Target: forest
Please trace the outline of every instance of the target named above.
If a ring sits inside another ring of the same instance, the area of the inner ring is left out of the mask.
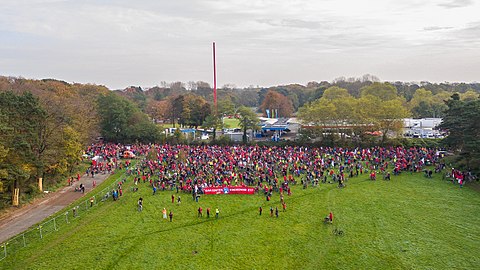
[[[442,143],[459,151],[464,161],[469,161],[465,166],[478,166],[479,157],[480,103],[479,99],[480,83],[431,83],[381,82],[374,76],[366,75],[360,78],[339,78],[332,81],[310,82],[305,85],[295,84],[267,87],[254,87],[238,88],[232,85],[226,85],[218,89],[218,108],[216,113],[213,104],[213,89],[207,82],[163,82],[156,86],[144,89],[135,85],[122,90],[112,90],[100,85],[71,83],[53,79],[37,80],[13,77],[0,77],[0,209],[11,203],[11,193],[14,188],[20,188],[22,203],[39,193],[36,183],[38,178],[44,178],[44,185],[54,187],[75,171],[82,159],[83,149],[101,137],[106,141],[118,143],[182,143],[180,135],[167,138],[162,132],[164,124],[188,127],[222,128],[221,116],[239,117],[242,130],[255,128],[257,115],[266,116],[266,110],[276,110],[279,117],[298,117],[303,123],[317,127],[316,132],[308,131],[308,137],[323,135],[322,129],[328,125],[348,122],[354,124],[359,146],[370,138],[362,135],[367,131],[379,130],[384,134],[378,144],[395,144],[387,138],[386,134],[399,129],[399,120],[405,117],[444,117],[443,128],[452,134]]]

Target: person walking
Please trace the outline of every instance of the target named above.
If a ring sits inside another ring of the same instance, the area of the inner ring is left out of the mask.
[[[202,211],[203,211],[202,207],[199,207],[198,210],[198,217],[203,217],[203,215]]]
[[[173,213],[174,212],[170,211],[169,216],[170,222],[172,222],[173,217]]]
[[[181,203],[181,198],[179,195],[177,199],[177,204],[180,205]]]

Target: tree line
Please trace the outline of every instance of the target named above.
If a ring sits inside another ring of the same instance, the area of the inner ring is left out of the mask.
[[[409,116],[423,117],[440,116],[446,118],[444,128],[455,134],[445,142],[461,151],[465,157],[475,161],[479,136],[474,132],[478,126],[458,123],[470,123],[470,119],[477,119],[479,114],[465,114],[467,110],[477,109],[480,84],[436,84],[380,83],[373,77],[358,79],[338,79],[331,82],[311,82],[304,86],[297,84],[265,88],[253,87],[238,89],[233,86],[225,86],[218,90],[218,108],[213,107],[212,89],[208,83],[198,82],[164,84],[144,90],[139,87],[129,87],[123,90],[112,91],[103,86],[87,84],[72,84],[53,79],[37,80],[9,77],[0,77],[0,200],[0,206],[9,203],[12,189],[20,188],[23,201],[38,192],[36,185],[38,178],[43,178],[45,186],[54,186],[71,173],[79,162],[84,148],[101,136],[107,141],[123,143],[184,142],[181,132],[167,138],[161,131],[161,123],[178,126],[222,129],[222,116],[238,117],[246,141],[247,130],[258,128],[258,115],[266,115],[268,110],[280,117],[289,117],[295,115],[306,124],[316,126],[304,133],[304,138],[335,142],[332,134],[340,134],[340,140],[355,142],[368,142],[372,138],[367,132],[381,131],[381,143],[386,143],[387,135],[397,132],[400,125],[399,119]],[[342,125],[351,127],[348,129],[339,129]],[[450,98],[454,92],[458,92],[454,99]]]

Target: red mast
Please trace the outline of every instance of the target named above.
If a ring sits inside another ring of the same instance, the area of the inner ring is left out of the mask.
[[[214,103],[215,114],[217,114],[217,96],[216,79],[216,59],[215,46],[215,42],[213,42],[213,58],[214,76],[214,87],[213,91]]]

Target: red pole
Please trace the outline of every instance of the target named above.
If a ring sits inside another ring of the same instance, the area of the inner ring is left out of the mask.
[[[214,76],[214,87],[213,91],[214,103],[215,114],[217,114],[217,96],[216,79],[216,59],[215,46],[215,42],[213,42],[213,58]]]

